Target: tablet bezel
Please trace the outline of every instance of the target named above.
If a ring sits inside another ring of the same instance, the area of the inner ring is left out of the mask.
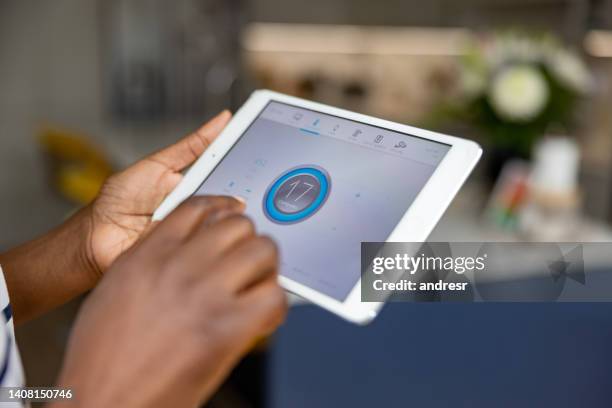
[[[474,167],[483,152],[480,146],[475,142],[381,119],[266,90],[256,90],[235,114],[231,121],[218,137],[188,171],[181,182],[166,198],[152,216],[154,220],[161,220],[183,201],[195,193],[199,187],[268,104],[272,101],[284,103],[399,132],[446,144],[451,147],[430,178],[385,241],[424,242]],[[286,289],[354,323],[365,324],[371,321],[381,309],[383,302],[361,302],[360,278],[345,300],[341,302],[284,276],[279,276],[279,283]]]

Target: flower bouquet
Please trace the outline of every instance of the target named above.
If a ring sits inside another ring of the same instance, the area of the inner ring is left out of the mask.
[[[463,119],[483,130],[494,148],[503,150],[513,156],[528,157],[537,138],[552,130],[568,131],[574,122],[577,102],[592,89],[592,78],[588,69],[578,54],[565,47],[553,37],[545,35],[537,36],[515,33],[504,33],[480,39],[472,44],[460,61],[459,77],[460,103],[454,111]]]

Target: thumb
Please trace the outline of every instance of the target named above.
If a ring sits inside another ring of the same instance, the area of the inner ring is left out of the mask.
[[[163,164],[174,171],[181,171],[195,161],[208,147],[212,143],[225,127],[231,118],[231,114],[228,110],[224,110],[193,133],[172,145],[161,150],[153,154],[150,158]]]

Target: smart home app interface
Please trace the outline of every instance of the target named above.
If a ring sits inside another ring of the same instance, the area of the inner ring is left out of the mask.
[[[281,256],[281,274],[293,280],[341,301],[345,299],[360,277],[360,242],[365,241],[385,241],[448,151],[451,146],[282,103],[271,101],[199,188],[195,194],[219,194],[240,196],[247,201],[246,214],[253,219],[258,232],[269,235],[277,241]]]

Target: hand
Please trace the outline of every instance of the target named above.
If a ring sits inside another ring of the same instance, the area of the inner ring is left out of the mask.
[[[0,254],[0,260],[13,307],[15,323],[24,322],[58,306],[95,286],[103,273],[119,255],[134,245],[151,227],[151,218],[155,209],[182,178],[181,171],[195,160],[219,134],[231,117],[230,112],[223,112],[200,129],[183,140],[140,161],[107,181],[95,201],[46,234]]]
[[[125,170],[109,178],[102,188],[100,193],[89,209],[90,229],[89,236],[85,243],[85,255],[98,278],[114,261],[122,253],[131,247],[150,227],[152,214],[162,201],[176,186],[182,178],[181,172],[198,158],[221,132],[231,118],[229,111],[224,111],[218,115],[198,130],[177,143],[158,152],[136,163]]]
[[[75,400],[52,406],[107,407],[196,407],[208,397],[257,338],[272,331],[282,320],[286,311],[285,295],[277,283],[277,250],[271,240],[255,234],[253,224],[240,214],[244,205],[230,197],[193,197],[181,205],[145,237],[116,261],[84,304],[75,325],[60,378],[60,386],[73,389]]]

